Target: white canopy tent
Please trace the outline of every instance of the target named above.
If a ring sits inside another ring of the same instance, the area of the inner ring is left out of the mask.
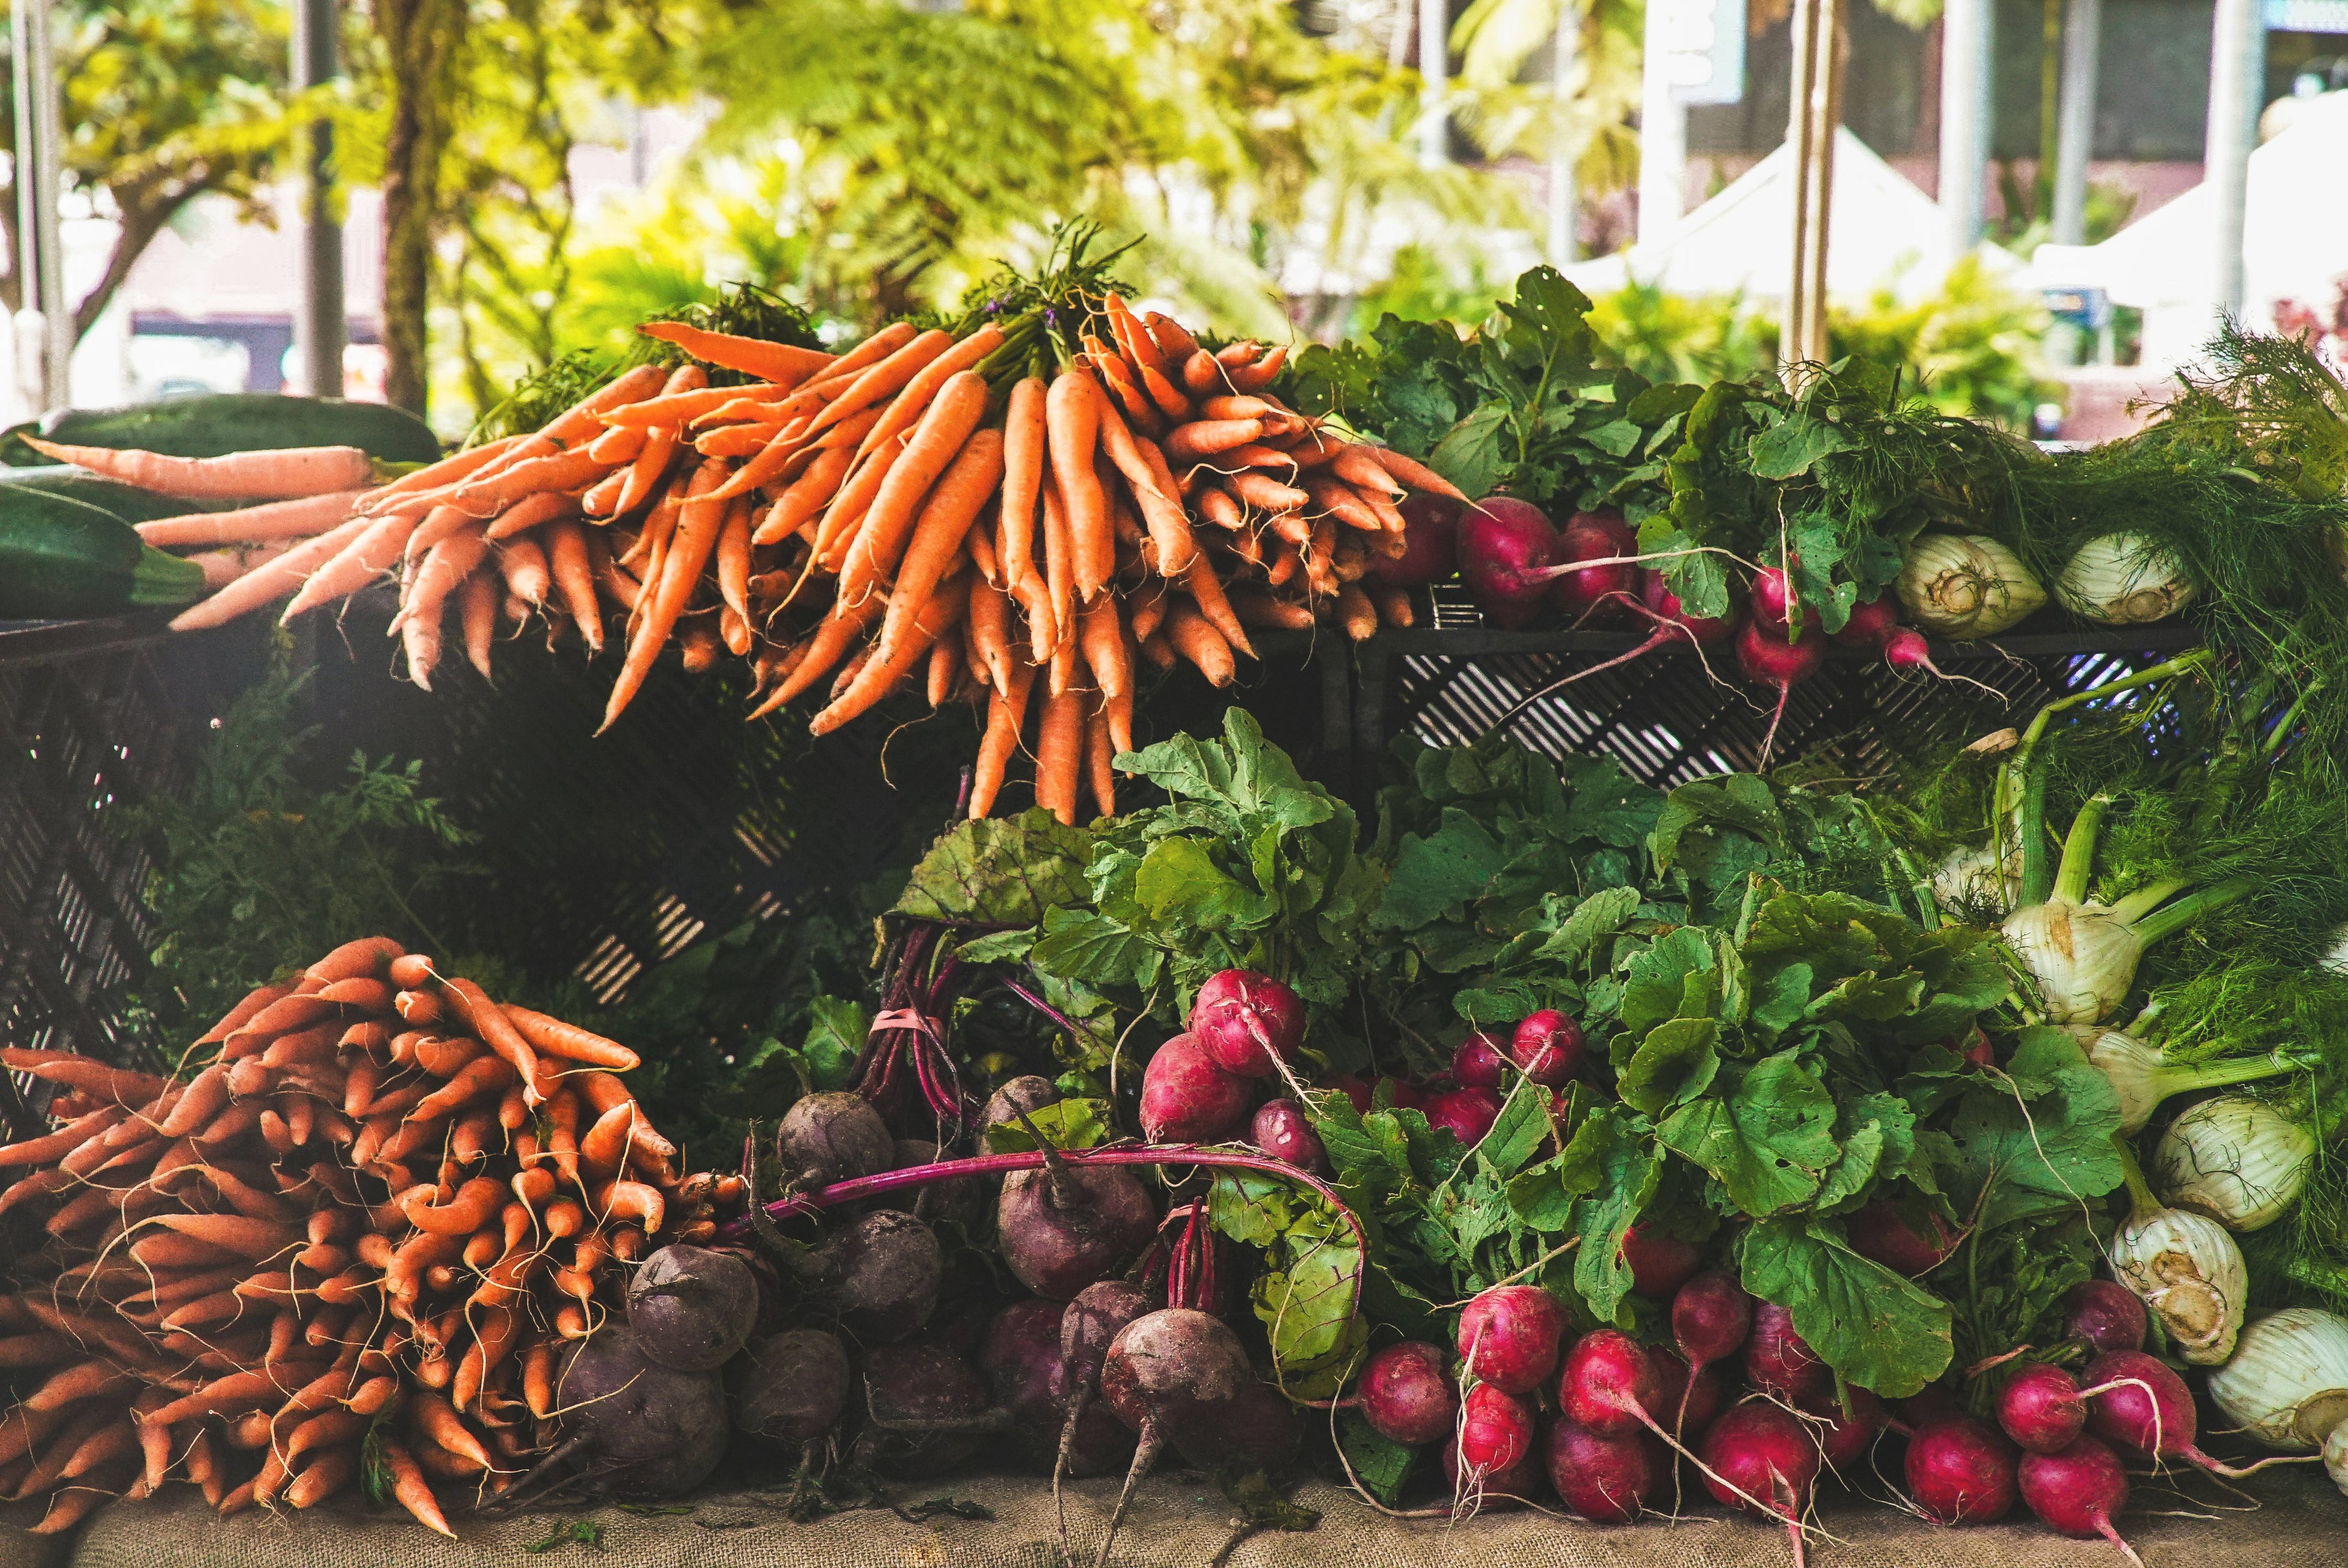
[[[2243,323],[2250,327],[2270,327],[2278,301],[2292,300],[2322,308],[2348,270],[2348,202],[2339,199],[2348,176],[2348,92],[2308,102],[2281,132],[2249,156],[2244,230]],[[2205,182],[2092,247],[2044,245],[2034,255],[2025,274],[2032,284],[2047,289],[2104,289],[2114,303],[2144,310],[2143,362],[2147,369],[2163,371],[2193,358],[2210,333],[2213,276],[2211,191]]]
[[[1622,252],[1564,269],[1577,286],[1592,294],[1618,290],[1632,280],[1682,295],[1740,295],[1755,302],[1782,302],[1789,292],[1795,201],[1793,149],[1784,144],[1680,221],[1662,244],[1637,244]],[[1844,128],[1837,128],[1826,269],[1828,296],[1854,300],[1885,287],[1905,301],[1936,291],[1951,264],[1946,221],[1937,203]],[[1979,253],[2002,276],[2019,266],[2005,251],[1985,244]]]

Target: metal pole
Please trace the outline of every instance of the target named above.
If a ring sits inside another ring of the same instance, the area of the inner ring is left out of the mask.
[[[303,220],[299,304],[294,323],[294,340],[300,351],[301,378],[294,390],[317,396],[340,397],[343,392],[342,366],[345,321],[341,229],[335,213],[331,122],[320,116],[300,128]],[[324,85],[337,75],[337,0],[297,0],[291,74],[293,88],[298,93]]]
[[[1638,243],[1652,246],[1667,241],[1683,216],[1686,156],[1685,109],[1673,96],[1669,65],[1671,11],[1669,0],[1650,0],[1645,12],[1641,111]]]
[[[1992,109],[1993,12],[1991,0],[1946,0],[1942,22],[1939,203],[1943,216],[1946,246],[1951,262],[1969,252],[1982,240],[1985,225],[1984,199]]]
[[[61,89],[51,45],[47,0],[22,0],[11,9],[18,195],[20,308],[15,338],[21,390],[40,412],[65,405],[70,399],[70,361],[75,340],[73,311],[64,297],[57,200],[61,189]]]
[[[1423,84],[1423,107],[1419,130],[1419,161],[1423,168],[1438,169],[1449,162],[1448,67],[1448,16],[1447,0],[1419,0],[1419,63]]]
[[[1789,38],[1792,54],[1788,126],[1786,145],[1791,159],[1793,226],[1787,293],[1780,332],[1779,360],[1781,376],[1792,389],[1797,366],[1807,358],[1811,208],[1814,170],[1813,138],[1818,130],[1814,104],[1820,7],[1818,0],[1794,0]]]
[[[1578,259],[1576,223],[1579,201],[1573,140],[1566,117],[1573,97],[1581,16],[1578,0],[1559,0],[1554,46],[1552,95],[1557,118],[1550,150],[1547,254],[1551,265],[1562,267]]]
[[[2248,160],[2255,141],[2255,122],[2263,91],[2264,27],[2259,0],[2217,0],[2214,12],[2209,112],[2205,139],[2205,183],[2210,194],[2211,313],[2217,318],[2240,313],[2244,302],[2244,233]]]
[[[2069,0],[2063,47],[2051,235],[2053,242],[2075,246],[2085,242],[2085,202],[2092,146],[2096,90],[2101,0]]]

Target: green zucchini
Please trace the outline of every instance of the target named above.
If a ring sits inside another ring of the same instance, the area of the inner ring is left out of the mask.
[[[17,466],[49,462],[13,436],[29,432],[63,444],[147,450],[175,456],[209,457],[239,451],[325,446],[355,446],[382,462],[435,462],[443,453],[428,426],[407,412],[384,405],[269,394],[215,394],[104,409],[57,409],[37,422],[0,432],[0,458]]]
[[[228,503],[198,501],[160,495],[72,466],[50,464],[40,467],[0,468],[0,510],[6,508],[8,493],[21,490],[64,496],[98,507],[128,523],[134,524],[197,512],[224,509]]]
[[[178,559],[145,545],[129,524],[95,505],[67,496],[18,487],[0,487],[0,619],[72,619],[110,615],[139,606],[187,604],[204,595],[202,569],[194,561]]]

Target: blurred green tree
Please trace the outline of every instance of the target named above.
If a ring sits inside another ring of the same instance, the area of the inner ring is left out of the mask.
[[[62,82],[63,169],[70,195],[86,199],[93,214],[118,220],[120,230],[98,282],[75,305],[76,334],[86,332],[108,304],[138,258],[191,200],[209,192],[230,197],[248,220],[269,220],[264,189],[288,140],[289,14],[282,0],[60,0],[52,9],[53,46]],[[11,260],[17,254],[17,199],[13,72],[0,76],[0,147],[8,150],[8,179],[0,189],[0,233]],[[0,302],[12,312],[23,303],[18,270],[12,265],[0,282]],[[0,32],[0,56],[9,49],[9,36]]]

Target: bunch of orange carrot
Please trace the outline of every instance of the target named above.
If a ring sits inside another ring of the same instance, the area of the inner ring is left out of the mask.
[[[0,1209],[43,1216],[46,1245],[12,1260],[17,1289],[0,1297],[0,1368],[24,1393],[0,1420],[0,1497],[50,1499],[41,1532],[68,1529],[111,1495],[145,1495],[175,1476],[195,1482],[216,1508],[309,1507],[345,1489],[367,1465],[418,1521],[446,1532],[436,1481],[492,1492],[511,1482],[542,1445],[562,1343],[587,1336],[623,1300],[625,1265],[663,1241],[708,1237],[719,1182],[677,1174],[675,1150],[651,1128],[618,1076],[636,1061],[626,1048],[545,1015],[499,1003],[385,938],[341,946],[292,981],[257,989],[198,1042],[211,1061],[179,1081],[144,1075],[66,1053],[0,1050],[0,1066],[57,1085],[54,1132],[0,1148]]]
[[[1254,629],[1335,625],[1355,640],[1412,618],[1407,593],[1374,585],[1375,561],[1403,550],[1402,497],[1414,488],[1457,494],[1425,466],[1293,413],[1271,394],[1286,352],[1245,342],[1210,352],[1170,317],[1135,314],[1115,292],[1074,292],[1074,302],[948,331],[893,323],[841,354],[665,322],[643,328],[689,357],[682,369],[629,369],[534,432],[484,444],[353,497],[343,491],[154,528],[150,541],[248,543],[269,528],[314,531],[182,615],[177,625],[208,626],[289,595],[288,620],[396,575],[399,635],[412,680],[429,685],[452,611],[467,658],[488,676],[497,637],[538,615],[598,653],[611,636],[623,647],[603,723],[618,718],[672,642],[695,671],[730,653],[750,663],[754,718],[829,682],[811,729],[826,733],[917,682],[935,706],[963,697],[987,711],[971,811],[988,813],[1017,753],[1033,751],[1038,800],[1070,820],[1086,786],[1099,810],[1112,810],[1113,755],[1129,746],[1137,668],[1189,662],[1218,686],[1231,683]],[[709,385],[714,367],[748,384]]]

